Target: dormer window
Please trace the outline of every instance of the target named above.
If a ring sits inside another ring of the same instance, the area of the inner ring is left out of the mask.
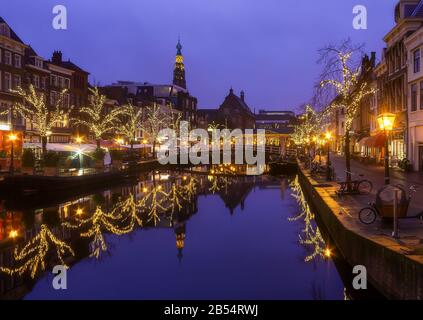
[[[1,23],[0,26],[0,35],[10,38],[10,29],[7,24],[3,23]]]

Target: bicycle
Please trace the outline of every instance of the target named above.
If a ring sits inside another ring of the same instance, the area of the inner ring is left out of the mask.
[[[388,205],[381,203],[373,202],[368,205],[370,206],[364,208],[359,211],[358,217],[361,223],[368,225],[373,224],[376,220],[378,216],[384,218],[393,218],[393,205]],[[415,216],[407,216],[408,209],[412,198],[412,192],[415,193],[418,189],[416,185],[411,185],[409,189],[409,193],[408,197],[403,196],[403,199],[400,199],[397,209],[397,219],[418,219],[423,220],[423,211]],[[398,184],[398,185],[393,186],[405,193],[403,185]],[[377,200],[379,196],[379,193],[388,187],[384,187],[378,193]]]
[[[373,184],[370,180],[366,179],[359,179],[355,180],[351,180],[350,182],[344,181],[337,181],[340,186],[339,190],[337,191],[337,195],[340,196],[348,194],[358,194],[362,195],[371,193],[373,189]],[[347,174],[359,176],[361,178],[365,176],[361,174],[358,175],[348,171],[345,171]]]

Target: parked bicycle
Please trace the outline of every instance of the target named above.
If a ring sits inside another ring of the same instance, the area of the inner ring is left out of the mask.
[[[369,194],[372,192],[373,188],[373,184],[370,180],[366,179],[361,179],[365,176],[361,174],[358,175],[348,171],[344,172],[353,176],[357,176],[361,178],[359,179],[351,180],[350,182],[344,181],[337,181],[340,186],[338,191],[337,192],[338,196],[340,196],[350,194]]]
[[[423,212],[413,216],[408,216],[408,210],[412,197],[412,193],[417,192],[418,188],[414,185],[410,186],[408,196],[403,185],[396,185],[394,186],[385,186],[379,190],[376,196],[376,202],[369,203],[369,206],[360,210],[358,216],[361,223],[368,225],[372,224],[376,221],[377,217],[393,219],[394,215],[394,210],[396,210],[396,217],[399,219],[419,219],[423,220]],[[395,190],[398,190],[399,196],[395,203],[392,196]],[[397,208],[394,208],[394,204],[396,204]]]

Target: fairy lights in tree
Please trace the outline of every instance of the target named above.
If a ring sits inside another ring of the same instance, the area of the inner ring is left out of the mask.
[[[151,106],[144,107],[143,118],[141,125],[143,132],[147,134],[151,140],[153,144],[153,151],[155,152],[159,133],[162,129],[171,128],[175,129],[179,124],[181,117],[179,113],[177,114],[169,107],[160,106],[155,103]]]
[[[359,48],[352,47],[348,40],[339,46],[329,46],[321,50],[321,62],[325,63],[322,79],[319,84],[321,88],[331,87],[335,92],[336,97],[324,112],[332,114],[343,108],[345,116],[344,127],[345,153],[347,177],[347,182],[351,182],[351,175],[348,173],[351,172],[350,153],[350,132],[352,128],[353,121],[357,115],[361,103],[366,96],[374,94],[376,90],[370,86],[367,81],[366,77],[370,69],[367,71],[368,66],[358,64],[353,61],[355,55],[359,54]]]
[[[119,125],[118,132],[124,136],[129,139],[132,150],[135,141],[137,133],[142,129],[143,109],[135,106],[131,104],[128,104],[123,107],[122,115],[120,117],[120,121]]]
[[[18,114],[27,119],[30,120],[37,129],[41,138],[43,154],[46,154],[48,137],[51,133],[54,126],[56,126],[60,123],[66,121],[72,108],[64,105],[66,101],[65,98],[68,97],[67,90],[64,90],[56,95],[56,98],[54,102],[54,106],[48,107],[45,93],[37,92],[31,83],[27,91],[19,87],[15,90],[11,91],[18,95],[22,100],[14,103],[13,110],[14,114]]]
[[[321,115],[313,109],[313,107],[307,104],[301,123],[294,127],[294,132],[291,138],[296,145],[301,145],[308,144],[312,142],[313,136],[317,135],[321,130]]]
[[[101,95],[97,87],[90,89],[91,95],[89,105],[80,109],[80,116],[74,120],[76,124],[82,125],[89,129],[89,130],[94,136],[96,140],[98,149],[100,147],[100,143],[103,135],[119,128],[119,116],[125,113],[125,109],[121,107],[114,108],[110,111],[106,111],[106,96]]]
[[[57,257],[62,265],[67,266],[64,261],[65,255],[69,255],[76,256],[72,248],[64,242],[60,240],[50,231],[46,225],[41,225],[41,231],[19,251],[16,247],[14,254],[15,262],[21,265],[15,268],[10,268],[0,267],[0,271],[4,272],[10,275],[16,275],[14,274],[22,275],[27,272],[30,272],[31,279],[35,277],[39,271],[44,271],[46,268],[47,253],[52,249],[54,249]]]

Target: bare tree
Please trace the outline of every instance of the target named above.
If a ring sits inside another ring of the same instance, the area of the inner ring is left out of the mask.
[[[364,76],[369,70],[363,70],[360,63],[362,56],[361,46],[353,46],[349,39],[336,46],[331,45],[325,47],[319,51],[320,55],[319,62],[324,64],[324,68],[319,83],[320,88],[325,89],[333,90],[333,99],[325,110],[325,113],[332,113],[341,108],[345,110],[345,122],[344,126],[345,130],[344,136],[347,185],[350,189],[351,180],[350,131],[352,127],[353,121],[357,114],[360,104],[365,97],[375,92]]]

